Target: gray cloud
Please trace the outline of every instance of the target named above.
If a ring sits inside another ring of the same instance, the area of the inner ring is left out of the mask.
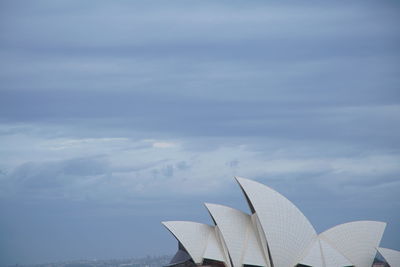
[[[190,167],[187,163],[186,161],[181,161],[176,164],[176,168],[178,168],[180,170],[186,170],[190,168]]]

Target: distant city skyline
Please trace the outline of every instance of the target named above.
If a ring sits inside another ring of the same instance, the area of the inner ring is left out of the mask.
[[[236,174],[261,182],[280,192],[299,207],[319,233],[337,224],[358,220],[377,220],[388,222],[381,246],[400,250],[400,164],[399,17],[400,5],[397,1],[297,2],[233,1],[98,1],[94,2],[41,0],[37,1],[3,0],[0,6],[0,265],[29,264],[79,259],[129,258],[150,255],[172,255],[176,250],[176,242],[165,230],[160,221],[189,220],[212,224],[202,202],[216,202],[249,212],[233,179]]]
[[[169,255],[163,255],[161,256],[148,256],[140,258],[111,259],[105,259],[101,260],[95,259],[85,259],[64,261],[41,263],[36,264],[16,265],[13,266],[35,267],[160,267],[164,266],[169,263],[171,256]],[[9,267],[14,265],[4,265],[8,267]]]

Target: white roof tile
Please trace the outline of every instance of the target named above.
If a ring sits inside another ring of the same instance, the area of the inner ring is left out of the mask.
[[[357,267],[371,267],[376,253],[376,248],[380,243],[386,224],[386,223],[374,221],[357,221],[339,225],[327,230],[319,235],[320,238],[328,243],[340,252]]]

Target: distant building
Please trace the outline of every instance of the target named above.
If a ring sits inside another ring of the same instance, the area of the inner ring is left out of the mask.
[[[214,222],[213,226],[194,222],[182,221],[162,222],[178,241],[178,251],[168,266],[179,267],[192,267],[196,265],[224,267],[260,266],[269,267],[292,267],[296,266],[327,267],[342,267],[346,266],[363,267],[372,267],[377,250],[384,257],[391,267],[400,267],[400,252],[378,247],[387,223],[375,221],[357,221],[338,225],[318,235],[314,228],[301,211],[291,202],[282,195],[267,186],[251,180],[235,177],[244,194],[252,213],[248,214],[232,208],[215,204],[205,204]],[[375,267],[386,267],[377,264]]]

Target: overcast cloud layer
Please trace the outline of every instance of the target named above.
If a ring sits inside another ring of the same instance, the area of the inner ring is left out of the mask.
[[[159,222],[163,220],[195,220],[212,224],[202,202],[217,202],[250,211],[232,176],[237,175],[257,180],[274,188],[292,200],[306,215],[319,232],[337,224],[359,219],[380,220],[388,223],[382,246],[400,250],[400,87],[399,4],[394,1],[349,1],[325,3],[309,1],[291,1],[280,3],[255,1],[1,1],[0,9],[0,214],[0,264],[19,264],[83,258],[122,258],[175,253],[177,243]]]

